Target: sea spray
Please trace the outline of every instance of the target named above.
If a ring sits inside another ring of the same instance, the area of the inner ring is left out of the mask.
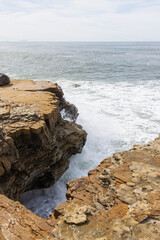
[[[42,217],[47,217],[49,213],[53,211],[54,207],[65,200],[66,184],[69,180],[83,176],[86,176],[88,171],[98,165],[100,161],[117,151],[128,150],[134,144],[141,144],[154,139],[160,131],[160,99],[159,95],[160,89],[160,43],[81,43],[44,43],[28,42],[24,43],[4,42],[0,44],[0,52],[1,56],[0,65],[1,71],[13,78],[21,79],[48,80],[58,83],[63,89],[67,101],[76,105],[79,112],[77,123],[81,124],[88,133],[87,141],[82,153],[72,157],[70,167],[56,184],[49,189],[35,190],[23,195],[23,203],[30,209]]]
[[[82,176],[87,176],[87,172],[97,166],[101,160],[109,156],[115,152],[129,149],[134,144],[141,144],[155,138],[159,132],[160,118],[160,99],[158,98],[159,90],[153,81],[145,82],[139,80],[138,84],[124,82],[120,83],[92,82],[79,81],[80,87],[74,88],[72,81],[66,80],[62,80],[57,82],[61,85],[68,101],[75,103],[79,110],[79,116],[77,122],[82,125],[84,129],[88,132],[87,142],[82,153],[72,157],[70,160],[70,167],[55,185],[48,189],[38,190],[34,190],[29,193],[25,193],[23,197],[23,203],[30,209],[42,217],[47,217],[49,213],[53,211],[55,206],[66,200],[65,196],[66,188],[65,184],[72,179],[78,178]]]

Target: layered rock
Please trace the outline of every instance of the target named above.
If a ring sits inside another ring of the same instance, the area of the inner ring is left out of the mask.
[[[60,109],[62,110],[66,108],[68,113],[73,120],[75,120],[74,109],[76,114],[76,108],[65,101],[63,97],[63,93],[60,87],[56,84],[44,81],[36,82],[29,80],[12,80],[10,84],[2,87],[0,87],[0,193],[5,195],[15,200],[19,199],[21,194],[25,191],[36,188],[48,187],[57,181],[59,178],[69,166],[69,157],[74,154],[81,151],[86,139],[86,132],[78,125],[69,121],[63,120],[60,113]],[[72,110],[69,112],[69,107]]]
[[[54,226],[54,222],[50,220],[44,220],[25,208],[25,207],[18,202],[15,202],[9,199],[3,195],[0,195],[0,240],[38,240],[46,239],[50,240],[53,239],[52,231],[53,231]]]
[[[54,214],[50,216],[50,219],[56,219],[57,225],[53,231],[53,239],[58,240],[62,239],[69,240],[80,239],[87,240],[118,240],[122,239],[129,240],[156,240],[160,239],[160,153],[160,138],[157,138],[154,142],[141,146],[135,146],[129,151],[116,153],[111,157],[106,159],[95,169],[89,172],[89,176],[70,181],[67,185],[68,189],[67,194],[68,201],[63,203],[56,207]]]
[[[89,172],[87,177],[82,178],[70,181],[67,185],[68,190],[66,195],[68,200],[57,206],[54,212],[48,219],[44,220],[28,210],[18,202],[15,202],[0,194],[0,239],[5,240],[36,240],[40,239],[61,240],[141,240],[160,240],[160,234],[160,137],[154,141],[141,146],[135,145],[131,150],[113,154],[113,156],[103,160],[97,168]],[[69,104],[64,101],[61,89],[55,84],[40,82],[39,83],[30,81],[26,86],[26,81],[12,81],[12,85],[6,87],[4,92],[4,87],[0,88],[1,104],[1,110],[0,115],[1,121],[0,138],[0,188],[2,193],[8,195],[14,199],[18,199],[20,194],[25,190],[49,185],[55,181],[68,166],[68,156],[81,150],[85,140],[86,134],[79,126],[67,121],[63,120],[60,115],[59,109],[68,108]],[[73,111],[74,106],[71,106],[71,110],[66,114],[76,112],[76,107]]]
[[[72,240],[122,240],[160,240],[160,191],[159,187],[160,181],[160,138],[157,138],[156,140],[142,146],[134,146],[131,150],[118,153],[116,153],[111,157],[103,160],[97,168],[89,172],[88,177],[84,177],[70,181],[67,185],[68,189],[67,194],[68,201],[64,202],[58,206],[48,219],[44,220],[28,210],[18,202],[10,200],[4,196],[0,195],[0,239],[5,240],[27,240],[31,239]]]

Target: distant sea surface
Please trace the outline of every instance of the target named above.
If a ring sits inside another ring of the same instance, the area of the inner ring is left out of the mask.
[[[95,168],[102,160],[115,152],[129,149],[135,144],[142,144],[154,139],[160,132],[160,43],[158,42],[100,43],[66,43],[36,42],[0,42],[0,72],[6,73],[11,78],[21,79],[48,80],[58,83],[63,89],[66,99],[77,106],[79,113],[77,123],[82,125],[88,134],[87,142],[82,153],[72,157],[70,167],[56,184],[49,189],[35,190],[24,194],[22,198],[22,203],[37,214],[45,218],[52,212],[55,206],[65,200],[65,183],[72,179],[78,178],[82,176],[87,176],[87,172],[91,169]],[[80,85],[75,88],[75,84]]]

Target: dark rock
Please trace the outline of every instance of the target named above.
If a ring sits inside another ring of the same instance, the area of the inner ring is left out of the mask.
[[[72,86],[76,88],[82,86],[79,84],[73,84],[74,85]]]
[[[71,120],[74,124],[75,123],[79,114],[78,111],[77,107],[73,104],[71,104],[63,98],[60,104],[60,109],[62,114],[62,118],[65,119],[70,119],[70,122]],[[63,114],[62,112],[63,110]]]
[[[6,85],[10,83],[10,78],[6,75],[2,73],[0,73],[0,86]]]

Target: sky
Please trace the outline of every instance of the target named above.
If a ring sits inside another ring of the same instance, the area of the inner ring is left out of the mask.
[[[21,41],[25,40],[32,41],[160,41],[160,0],[0,0],[0,41]]]

